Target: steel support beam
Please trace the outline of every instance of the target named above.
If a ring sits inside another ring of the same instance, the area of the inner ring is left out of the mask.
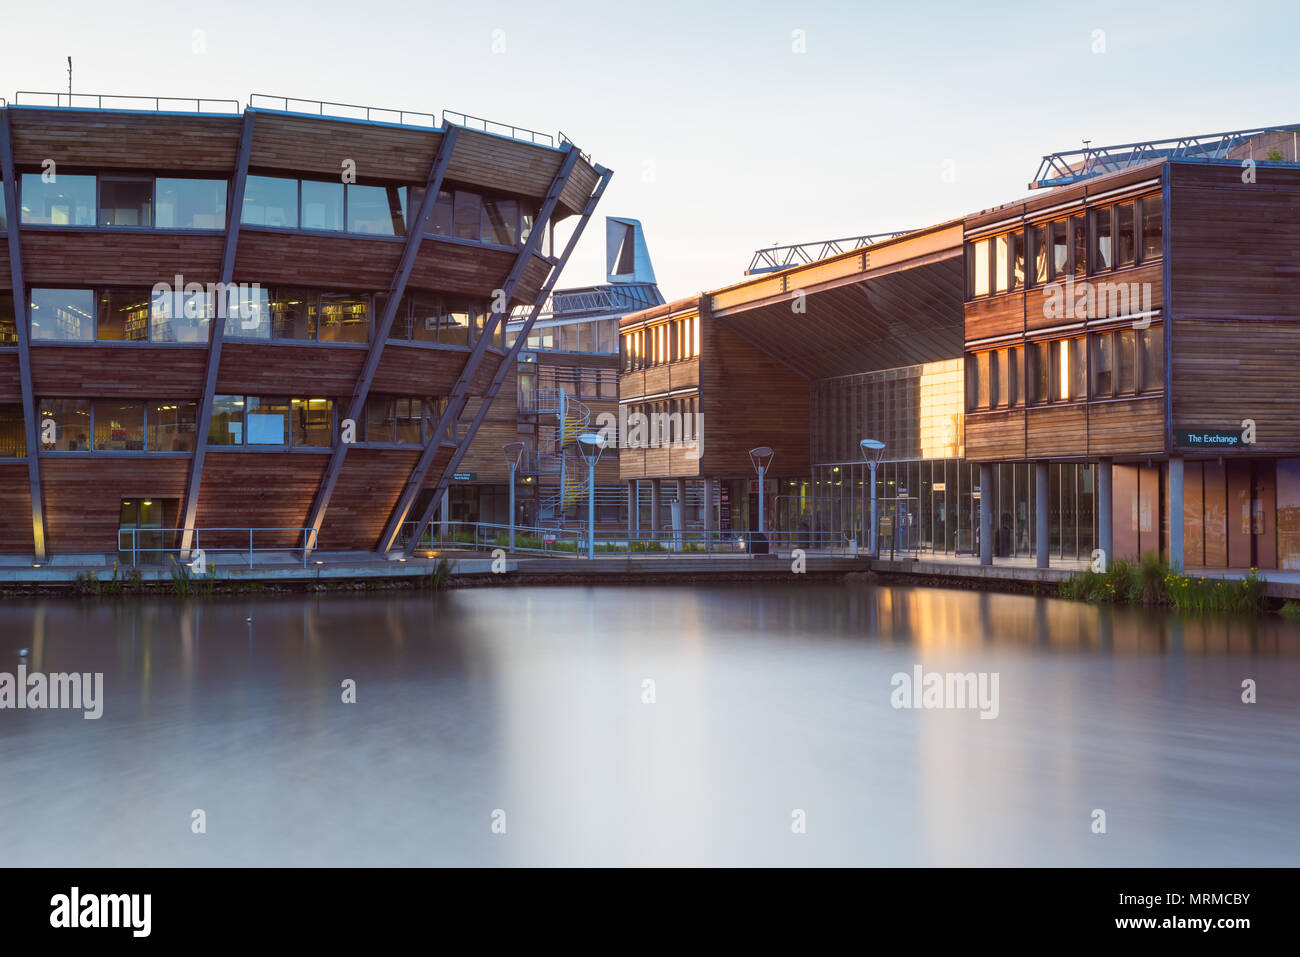
[[[450,476],[461,461],[509,372],[515,365],[517,358],[546,300],[550,295],[613,175],[613,171],[598,167],[601,178],[588,199],[573,232],[535,300],[530,313],[498,369],[465,436],[459,443],[437,484],[434,496],[420,519],[405,549],[405,554],[409,556],[432,517],[437,501],[447,490]],[[414,476],[414,493],[409,482],[407,491],[391,519],[380,548],[385,553],[397,539],[406,516],[424,480],[424,472]],[[425,453],[431,464],[433,456],[427,447]]]
[[[213,309],[205,378],[197,415],[195,448],[186,492],[180,549],[183,557],[188,557],[193,537],[192,529],[195,525],[211,417],[223,342],[227,301]],[[223,290],[233,279],[252,140],[254,133],[254,111],[250,108],[244,112],[229,205],[220,278]]]
[[[441,446],[441,441],[451,427],[458,422],[469,400],[469,388],[489,345],[498,328],[503,329],[509,317],[511,300],[516,288],[550,224],[560,197],[580,156],[578,150],[571,145],[550,186],[528,239],[519,253],[504,283],[494,296],[497,301],[482,332],[478,337],[462,370],[448,397],[447,404],[431,437],[425,441],[421,457],[409,476],[376,550],[383,555],[392,548],[400,535],[401,527],[420,492],[427,474]],[[476,423],[480,421],[495,392],[484,396]],[[518,352],[513,347],[507,353],[498,369],[498,375]],[[516,339],[516,346],[524,342],[532,320]],[[477,425],[461,442],[462,448],[471,440]],[[546,299],[539,292],[536,308]],[[548,296],[552,287],[548,284],[542,288]],[[440,482],[435,500],[445,486]],[[552,276],[558,271],[558,265],[552,267]]]
[[[32,529],[35,561],[43,562],[47,556],[43,500],[39,463],[40,433],[37,419],[39,412],[34,399],[30,351],[30,321],[24,277],[20,235],[21,215],[17,193],[17,172],[15,168],[9,119],[11,111],[5,108],[0,124],[0,174],[3,178],[4,207],[6,214],[6,232],[13,293],[21,391],[24,413],[24,428],[29,481]]]
[[[449,126],[445,131],[426,180],[425,192],[414,222],[408,225],[403,253],[389,287],[385,308],[377,325],[347,411],[347,417],[354,422],[362,421],[365,404],[415,261],[428,226],[457,139],[459,127]],[[337,437],[330,460],[320,484],[307,524],[311,531],[306,533],[303,548],[309,552],[318,542],[326,511],[344,463],[348,446]]]

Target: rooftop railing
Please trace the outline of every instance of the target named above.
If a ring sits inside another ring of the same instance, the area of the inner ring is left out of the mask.
[[[462,126],[521,140],[554,148],[554,139],[551,135],[471,115],[444,109],[442,113],[443,124],[450,122]]]
[[[433,128],[439,127],[436,114],[316,100],[284,97],[254,93],[249,96],[249,108],[319,116],[328,118],[349,119],[375,123],[385,123]]]
[[[60,108],[78,108],[89,109],[227,114],[238,114],[243,111],[239,100],[169,97],[42,92],[36,91],[17,91],[14,100],[14,106],[46,106]]]
[[[756,251],[745,274],[752,275],[782,270],[795,266],[809,264],[825,258],[872,245],[876,243],[894,239],[907,234],[909,230],[881,233],[791,245],[767,247]]]

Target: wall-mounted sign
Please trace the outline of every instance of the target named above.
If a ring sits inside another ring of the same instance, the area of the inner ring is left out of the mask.
[[[453,475],[453,481],[469,482],[476,481],[477,477],[477,472],[455,472]]]
[[[1242,435],[1241,431],[1219,430],[1178,430],[1175,434],[1175,446],[1179,448],[1206,449],[1214,449],[1235,448],[1242,445]]]

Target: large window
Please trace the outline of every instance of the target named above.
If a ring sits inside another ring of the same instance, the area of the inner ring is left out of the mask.
[[[472,344],[474,335],[482,329],[487,313],[485,304],[454,298],[418,293],[407,295],[399,305],[390,333],[390,339],[436,343],[442,345],[467,346]]]
[[[384,187],[352,184],[347,187],[347,231],[356,233],[391,236],[405,236],[404,206],[405,202],[405,187]]]
[[[326,448],[331,446],[334,433],[334,400],[325,398],[309,397],[300,398],[217,395],[214,399],[208,442],[211,446],[258,446]]]
[[[147,404],[146,415],[148,434],[147,448],[154,451],[192,452],[196,445],[197,402],[183,400],[159,400]]]
[[[363,343],[368,342],[370,297],[364,294],[334,293],[321,293],[319,297],[313,300],[314,310],[309,316],[309,325],[315,325],[318,342],[346,342]]]
[[[226,224],[226,198],[227,184],[224,180],[165,178],[156,179],[156,225],[161,228],[188,229],[224,229]]]
[[[154,182],[152,178],[136,178],[101,176],[99,182],[99,226],[149,227],[153,225],[153,196]]]
[[[480,240],[485,243],[512,246],[516,245],[519,221],[519,212],[518,203],[511,199],[487,199],[483,206]]]
[[[1112,237],[1115,206],[1092,210],[1093,234],[1091,256],[1094,271],[1109,269],[1113,267],[1115,261]]]
[[[233,288],[225,322],[226,336],[256,339],[282,339],[329,342],[368,342],[372,296],[368,293],[326,292],[296,287],[265,287],[249,285]]]
[[[293,229],[298,227],[299,184],[297,179],[249,175],[246,181],[245,194],[241,219],[244,224]]]
[[[1161,196],[1150,196],[1141,200],[1142,261],[1161,257],[1163,253],[1163,223],[1162,200]]]
[[[94,291],[89,289],[32,289],[30,295],[31,335],[32,341],[93,341],[94,335],[96,305]]]
[[[418,397],[371,396],[366,400],[365,413],[365,442],[372,443],[420,444],[423,439],[431,436],[436,423],[426,409],[425,401]]]
[[[1163,332],[1160,323],[1145,329],[1126,328],[1091,334],[1092,370],[1092,398],[1122,397],[1163,390]]]
[[[59,174],[50,182],[46,182],[41,173],[23,173],[21,179],[21,223],[27,225],[90,226],[96,225],[96,177],[92,175]]]
[[[98,451],[143,451],[145,447],[145,403],[114,399],[110,400],[94,400],[93,405],[93,448]]]
[[[301,186],[301,222],[303,228],[332,231],[342,231],[344,227],[344,185],[338,182],[302,181]]]
[[[0,458],[26,457],[26,438],[23,408],[20,403],[0,404]]]
[[[466,191],[455,191],[453,219],[453,233],[456,238],[480,241],[481,229],[482,200],[478,194]]]
[[[12,293],[0,292],[0,346],[11,346],[17,344],[17,320]]]
[[[147,341],[150,335],[151,291],[147,289],[104,289],[98,291],[97,300],[98,304],[96,338],[100,340],[117,341]]]
[[[38,402],[40,413],[38,429],[43,449],[62,451],[88,451],[91,447],[90,440],[91,430],[90,404],[87,400],[59,398],[55,399],[43,399]]]

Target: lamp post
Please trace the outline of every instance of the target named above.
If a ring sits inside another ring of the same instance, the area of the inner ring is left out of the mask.
[[[868,555],[876,558],[877,552],[878,527],[877,522],[876,471],[886,448],[885,443],[875,439],[863,438],[860,443],[861,452],[870,472],[870,525]]]
[[[764,536],[764,542],[766,545],[765,528],[765,477],[775,453],[770,447],[762,446],[750,450],[749,455],[758,475],[759,501],[758,532]]]
[[[522,442],[516,441],[504,445],[502,450],[509,470],[509,547],[512,552],[515,548],[515,526],[516,522],[515,501],[515,483],[516,471],[526,445]]]
[[[588,467],[588,558],[594,561],[595,553],[594,533],[595,517],[595,494],[594,469],[604,447],[604,438],[602,434],[589,432],[578,435],[577,446]]]

